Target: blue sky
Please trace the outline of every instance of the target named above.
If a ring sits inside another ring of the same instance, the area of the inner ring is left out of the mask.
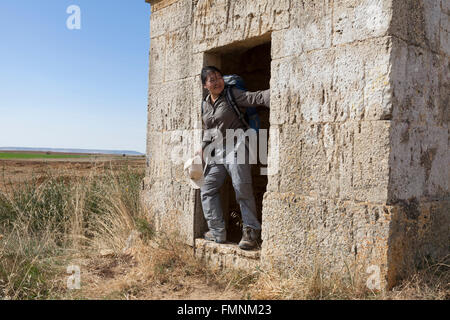
[[[146,135],[149,35],[150,6],[143,0],[124,1],[114,0],[1,0],[0,5],[0,146],[105,149],[124,149],[145,152]],[[81,10],[81,30],[70,30],[65,26],[70,14],[65,12],[70,5],[78,5]]]

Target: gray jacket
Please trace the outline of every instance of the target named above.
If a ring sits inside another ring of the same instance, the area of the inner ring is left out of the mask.
[[[213,105],[209,94],[203,104],[203,112],[202,116],[203,124],[203,128],[211,132],[215,131],[209,129],[215,129],[221,132],[225,142],[226,130],[229,129],[246,129],[244,125],[238,117],[232,107],[233,106],[228,105],[225,95],[225,89]],[[233,86],[232,91],[236,103],[242,113],[245,113],[245,108],[249,107],[263,106],[270,107],[270,90],[250,92],[241,90]],[[214,134],[207,134],[203,133],[203,148],[210,142],[216,140]]]

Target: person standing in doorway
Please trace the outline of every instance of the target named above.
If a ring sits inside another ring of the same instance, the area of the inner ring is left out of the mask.
[[[225,84],[222,72],[213,65],[202,68],[201,75],[202,86],[207,90],[208,94],[202,104],[202,114],[203,128],[210,133],[203,136],[202,154],[206,164],[205,171],[204,183],[200,190],[203,211],[210,231],[205,233],[205,239],[219,243],[226,243],[226,230],[219,192],[228,173],[231,178],[237,201],[240,206],[243,224],[242,238],[238,246],[245,251],[256,248],[260,239],[261,225],[257,218],[256,205],[253,190],[251,172],[251,165],[248,161],[248,147],[244,142],[246,157],[244,163],[237,161],[237,157],[233,157],[234,161],[229,161],[229,157],[226,157],[230,150],[223,152],[213,149],[217,160],[217,153],[221,153],[223,161],[210,161],[204,149],[213,142],[217,143],[218,137],[225,141],[220,141],[220,145],[226,145],[225,138],[228,130],[247,130],[248,128],[230,104],[226,96],[226,90],[231,90],[236,105],[240,108],[263,106],[270,107],[270,90],[252,92],[241,90],[235,87],[225,89]]]

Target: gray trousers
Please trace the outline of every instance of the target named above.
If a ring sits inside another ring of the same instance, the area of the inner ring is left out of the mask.
[[[237,201],[240,207],[244,226],[257,230],[261,230],[261,225],[257,219],[255,198],[253,192],[250,164],[241,164],[227,163],[219,164],[208,164],[205,173],[205,182],[201,190],[201,198],[204,215],[208,225],[209,229],[215,237],[224,237],[226,234],[225,225],[219,191],[223,184],[228,173],[231,177],[233,187],[235,191]]]

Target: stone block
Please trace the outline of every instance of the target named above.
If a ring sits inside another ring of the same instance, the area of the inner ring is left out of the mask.
[[[195,74],[200,73],[200,70],[193,71],[193,63],[194,63],[192,51],[191,32],[191,28],[183,28],[171,33],[166,34],[166,54],[164,66],[165,76],[165,82],[182,79],[194,76]]]
[[[151,85],[164,82],[164,76],[166,56],[166,36],[160,36],[160,37],[152,39],[150,44],[149,65],[149,84]]]
[[[265,197],[264,202],[262,230],[263,243],[261,255],[263,265],[282,266],[288,269],[295,269],[299,267],[309,267],[336,272],[342,274],[348,272],[347,268],[351,268],[357,265],[365,270],[365,266],[376,265],[385,272],[387,265],[388,245],[390,230],[390,209],[384,206],[349,202],[337,200],[319,200],[290,193],[278,193],[268,192]]]
[[[391,221],[389,243],[389,265],[388,282],[394,284],[403,278],[415,272],[417,267],[423,267],[425,259],[427,265],[446,262],[450,253],[449,247],[450,239],[450,202],[448,199],[439,201],[425,202],[418,202],[414,200],[400,202],[390,211],[393,213]]]
[[[450,56],[450,9],[447,13],[443,12],[441,14],[440,37],[440,53],[444,55]],[[448,4],[450,2],[448,1],[443,1]]]
[[[194,76],[198,76],[198,83],[201,83],[201,77],[200,79],[201,70],[203,66],[210,65],[217,65],[217,63],[213,62],[212,63],[205,58],[206,54],[202,52],[201,53],[197,53],[192,55],[192,63],[191,70],[190,74]],[[220,69],[220,66],[217,67]],[[201,101],[202,97],[200,97]]]
[[[422,126],[407,122],[396,122],[392,125],[390,141],[391,151],[389,165],[390,169],[389,198],[389,203],[394,203],[411,199],[416,199],[421,202],[436,199],[443,199],[450,196],[449,186],[450,180],[449,159],[450,159],[449,136],[448,126]]]
[[[389,28],[392,16],[391,3],[392,0],[335,0],[333,3],[334,8],[333,19],[334,23],[333,28],[333,45],[338,45],[386,35]]]
[[[272,61],[271,96],[271,124],[277,124],[301,122],[331,122],[351,120],[386,120],[392,117],[392,91],[390,87],[390,65],[391,37],[366,41],[352,45],[345,45],[337,48],[315,51],[296,57],[288,57]]]
[[[182,80],[178,80],[161,84],[153,85],[149,86],[148,122],[149,130],[167,130],[185,130],[197,128],[201,128],[200,121],[201,98],[199,99],[197,94],[194,100],[194,94],[201,90],[201,83],[199,79],[194,77],[190,77]]]
[[[389,156],[390,147],[389,134],[391,126],[391,121],[368,121],[366,122],[361,122],[350,131],[354,133],[353,156],[350,188],[346,190],[341,187],[341,194],[340,198],[347,199],[353,198],[358,201],[364,200],[374,203],[385,203],[387,198],[387,189],[390,169],[389,166]],[[345,170],[341,170],[340,175],[343,176],[350,175]],[[342,145],[339,141],[337,145]],[[346,136],[350,133],[345,132]]]
[[[201,145],[201,130],[172,130],[174,131],[152,132],[148,132],[147,145],[149,169],[150,178],[153,180],[162,179],[171,180],[188,184],[188,181],[184,174],[183,169],[184,163],[190,158],[194,156],[195,150],[199,149]]]
[[[333,76],[334,50],[325,50],[310,53],[297,57],[289,57],[272,61],[271,68],[271,109],[270,120],[271,124],[275,124],[294,123],[303,121],[314,122],[321,121],[321,111],[326,99],[325,91],[330,90]]]
[[[177,174],[172,173],[175,171],[180,171],[176,167],[172,162],[172,153],[169,134],[161,132],[149,132],[147,138],[147,153],[148,163],[149,183],[152,184],[159,180],[164,179],[169,181],[173,179],[180,179]]]
[[[395,107],[393,111],[393,119],[421,124],[421,125],[430,124],[441,126],[449,120],[450,86],[450,61],[448,57],[435,54],[426,49],[420,47],[409,45],[401,40],[393,39],[392,65],[391,78],[393,94],[393,103]]]
[[[327,112],[324,116],[325,121],[368,120],[389,120],[392,115],[392,92],[390,86],[390,59],[392,44],[392,37],[383,38],[365,41],[354,45],[349,45],[336,48],[334,66],[332,87],[329,94],[329,98],[324,100],[328,103]]]
[[[260,264],[260,251],[258,250],[246,251],[239,249],[236,244],[220,244],[202,239],[195,239],[195,256],[203,260],[207,263],[215,266],[219,268],[227,268],[240,269],[248,271],[257,268]]]
[[[172,32],[181,28],[185,28],[191,24],[192,18],[192,0],[178,0],[169,5],[151,13],[150,26],[150,35],[152,39],[166,34]]]
[[[194,212],[194,190],[188,184],[167,179],[162,179],[149,184],[147,188],[144,192],[144,204],[149,217],[157,232],[163,234],[180,236],[180,240],[192,246],[194,245],[194,234],[193,220]]]
[[[376,266],[380,268],[382,285],[389,288],[396,284],[403,277],[407,276],[423,261],[423,257],[428,257],[429,261],[441,261],[449,252],[449,200],[423,203],[405,203],[394,206],[378,205],[335,200],[318,200],[289,193],[280,193],[270,192],[265,195],[262,228],[263,245],[261,254],[263,266],[267,265],[280,267],[285,269],[318,268],[343,275],[349,270],[355,270],[364,275],[368,266]]]
[[[441,3],[444,3],[448,0],[423,0],[419,1],[415,0],[392,0],[392,20],[389,33],[396,36],[410,44],[418,46],[438,52],[440,45],[440,36],[441,7]]]
[[[347,122],[340,124],[302,124],[284,125],[281,130],[279,142],[279,173],[269,177],[268,190],[271,191],[285,193],[290,192],[307,197],[318,198],[337,198],[345,200],[368,201],[375,203],[383,203],[387,198],[387,188],[389,180],[389,137],[390,121]]]
[[[194,7],[193,19],[193,28],[194,52],[198,52],[205,51],[227,45],[231,43],[261,36],[275,30],[279,30],[290,26],[289,16],[290,0],[265,0],[256,2],[243,0],[232,1],[220,0],[199,0]]]
[[[442,1],[442,12],[448,15],[450,15],[450,2],[448,1]]]
[[[272,32],[272,59],[276,59],[292,55],[296,55],[313,50],[327,48],[331,47],[332,19],[332,6],[330,0],[323,0],[319,1],[314,1],[306,2],[294,1],[290,10],[291,14],[290,28]]]

